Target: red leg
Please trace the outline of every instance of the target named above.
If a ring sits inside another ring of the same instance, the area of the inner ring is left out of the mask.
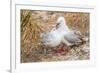
[[[60,44],[62,45],[58,45],[60,46],[54,50],[54,54],[59,55],[66,55],[67,49],[67,47],[66,49],[64,44]]]

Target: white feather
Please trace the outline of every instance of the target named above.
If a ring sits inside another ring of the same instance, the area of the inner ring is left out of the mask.
[[[79,42],[81,42],[81,41],[77,35],[75,34],[74,33],[74,32],[70,30],[66,24],[65,19],[65,18],[61,16],[61,17],[58,18],[56,28],[55,26],[55,30],[50,31],[50,32],[43,33],[42,36],[42,40],[43,44],[50,47],[54,47],[58,46],[62,41],[64,43],[68,46],[70,46],[75,44]],[[53,28],[53,29],[54,29],[54,28]]]

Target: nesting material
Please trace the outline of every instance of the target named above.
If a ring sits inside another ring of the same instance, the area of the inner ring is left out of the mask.
[[[41,11],[25,10],[21,10],[20,18],[21,18],[20,22],[21,22],[20,26],[21,28],[20,33],[21,31],[21,47],[20,45],[21,49],[20,48],[21,52],[21,63],[36,62],[54,61],[73,60],[85,60],[91,58],[89,57],[90,55],[89,42],[90,38],[89,40],[89,33],[90,35],[89,31],[90,27],[89,29],[89,13],[75,12],[60,12],[52,11],[54,12],[50,11]],[[45,46],[41,41],[41,33],[48,32],[50,32],[56,25],[57,19],[61,16],[63,16],[67,22],[65,22],[69,25],[66,25],[70,28],[69,29],[75,30],[75,32],[82,35],[86,41],[85,43],[79,46],[71,47],[67,47],[65,44],[61,43],[55,47],[52,48],[50,47]],[[55,53],[55,49],[59,48],[60,46],[64,46],[62,47],[64,51],[61,53],[63,54]],[[48,53],[44,54],[45,50]]]

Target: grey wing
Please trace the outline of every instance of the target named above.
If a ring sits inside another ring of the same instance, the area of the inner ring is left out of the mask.
[[[64,34],[64,39],[68,41],[70,43],[76,44],[82,42],[79,37],[79,36],[71,32],[72,33],[69,33],[65,35]]]
[[[53,40],[53,36],[48,32],[46,33],[44,33],[42,37],[42,42],[44,43],[48,43],[52,41]]]

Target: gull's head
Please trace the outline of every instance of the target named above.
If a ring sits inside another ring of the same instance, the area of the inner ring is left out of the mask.
[[[61,16],[57,19],[57,23],[56,28],[62,27],[66,26],[65,18],[62,16]]]

